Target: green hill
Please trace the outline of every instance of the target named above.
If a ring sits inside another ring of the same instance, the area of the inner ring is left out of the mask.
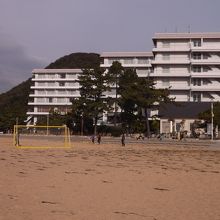
[[[0,94],[0,131],[2,130],[11,129],[15,123],[18,117],[19,123],[23,123],[26,118],[27,118],[26,113],[28,109],[28,105],[27,107],[29,93],[30,91],[31,79],[26,80],[28,81],[23,82],[10,90],[6,93]],[[91,53],[73,53],[68,55],[67,55],[58,59],[54,62],[50,64],[45,68],[49,69],[53,69],[58,68],[56,69],[73,68],[92,68],[96,67],[100,65],[100,59],[99,54]]]

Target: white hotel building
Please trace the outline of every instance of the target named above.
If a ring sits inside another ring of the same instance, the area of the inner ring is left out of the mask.
[[[157,88],[170,88],[171,97],[176,97],[176,101],[185,101],[201,102],[220,101],[220,33],[156,33],[153,39],[154,45],[153,51],[154,57],[152,64],[154,70],[151,75],[155,80]]]
[[[102,62],[101,66],[108,69],[112,64],[113,61],[119,61],[123,67],[131,68],[135,68],[139,77],[148,77],[153,78],[156,84],[156,88],[170,88],[170,93],[171,97],[175,97],[177,102],[201,102],[220,101],[220,33],[156,33],[153,39],[154,47],[153,52],[105,52],[101,54]],[[76,81],[82,70],[78,69],[34,69],[32,72],[33,76],[32,78],[33,86],[31,86],[32,91],[30,95],[29,108],[27,114],[30,118],[34,116],[34,123],[39,116],[48,115],[50,110],[56,109],[64,114],[71,110],[71,98],[80,97],[79,89],[79,85]],[[114,97],[115,93],[114,89],[105,95]]]

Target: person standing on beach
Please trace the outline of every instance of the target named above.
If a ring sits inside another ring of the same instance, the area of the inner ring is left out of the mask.
[[[91,138],[93,145],[95,142],[95,135],[92,135]]]
[[[18,129],[17,128],[17,132],[15,136],[15,146],[20,146],[20,139],[19,141],[20,137],[20,134]]]
[[[121,137],[121,142],[122,146],[125,146],[125,137],[124,132]]]
[[[101,134],[98,134],[97,139],[98,144],[102,143],[101,142]]]

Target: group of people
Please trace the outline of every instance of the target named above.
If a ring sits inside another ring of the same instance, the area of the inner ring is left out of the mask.
[[[101,134],[98,134],[97,137],[97,143],[100,144],[101,142]],[[94,144],[95,142],[95,135],[92,135],[91,138],[92,143]]]
[[[93,135],[91,136],[91,140],[94,145],[95,142],[96,137],[97,139],[97,143],[100,144],[101,142],[101,134],[96,135],[98,136]],[[122,146],[125,146],[125,137],[124,132],[121,136],[121,142]]]

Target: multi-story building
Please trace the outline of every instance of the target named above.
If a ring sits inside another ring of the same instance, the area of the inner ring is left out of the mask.
[[[33,85],[31,87],[30,99],[28,103],[29,107],[27,114],[29,119],[33,118],[32,123],[36,123],[38,117],[44,116],[48,115],[51,110],[58,110],[61,114],[65,114],[71,110],[71,104],[72,106],[71,98],[80,97],[79,88],[79,84],[77,81],[78,75],[83,71],[79,69],[34,69],[32,72],[32,81]]]
[[[151,75],[154,79],[156,83],[156,88],[170,88],[170,96],[176,98],[176,101],[190,101],[199,102],[220,101],[220,33],[156,33],[153,39],[154,45],[153,52],[154,56],[154,60],[152,61],[153,71]]]
[[[145,77],[149,76],[152,71],[151,62],[153,58],[153,56],[152,52],[103,52],[101,55],[102,60],[103,58],[103,64],[102,62],[101,67],[103,67],[107,69],[111,66],[114,61],[117,61],[121,63],[123,67],[128,68],[135,68],[137,73],[139,77]]]

